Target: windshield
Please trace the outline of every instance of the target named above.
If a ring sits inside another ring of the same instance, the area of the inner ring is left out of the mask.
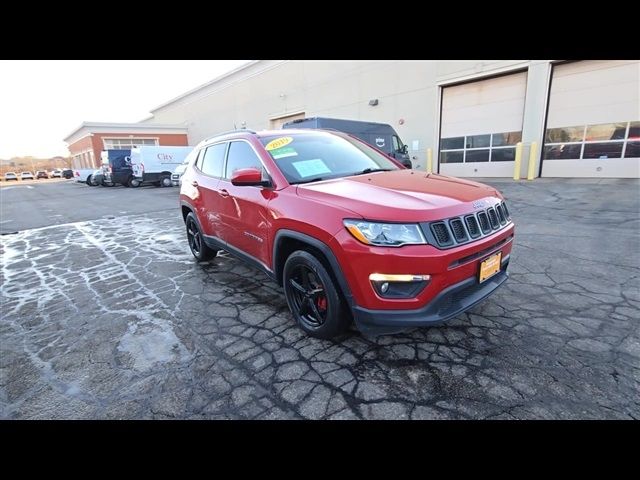
[[[399,168],[395,163],[369,146],[354,139],[326,133],[307,133],[303,134],[275,135],[263,137],[260,140],[286,178],[290,184],[304,183],[342,177],[383,170],[395,170]]]

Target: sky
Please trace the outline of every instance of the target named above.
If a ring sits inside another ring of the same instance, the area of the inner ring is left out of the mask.
[[[150,110],[175,97],[209,81],[247,62],[247,60],[142,60],[138,61],[96,60],[73,60],[9,61],[1,60],[0,65],[0,159],[8,159],[15,156],[32,156],[45,158],[58,155],[65,156],[69,154],[63,139],[84,121],[109,122],[137,122],[149,116]]]

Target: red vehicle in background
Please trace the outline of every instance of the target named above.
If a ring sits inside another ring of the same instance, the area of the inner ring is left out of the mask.
[[[197,260],[206,261],[222,249],[258,268],[283,287],[287,302],[298,325],[313,337],[331,338],[345,331],[352,323],[365,334],[393,333],[414,327],[432,325],[456,316],[490,295],[508,278],[507,272],[515,229],[502,195],[493,188],[479,183],[407,169],[385,154],[350,135],[331,131],[292,130],[257,132],[242,130],[222,134],[199,143],[187,159],[188,165],[182,179],[180,201],[190,249]]]

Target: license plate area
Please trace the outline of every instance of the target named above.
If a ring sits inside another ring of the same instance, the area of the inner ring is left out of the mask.
[[[479,277],[479,283],[482,283],[490,278],[499,272],[500,272],[501,264],[502,252],[500,251],[491,255],[480,262]]]

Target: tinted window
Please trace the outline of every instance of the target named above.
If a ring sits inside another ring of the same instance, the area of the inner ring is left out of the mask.
[[[222,177],[222,174],[224,162],[224,157],[226,146],[226,142],[208,147],[203,156],[202,160],[197,160],[202,163],[201,170],[205,174],[216,177]]]
[[[521,132],[508,132],[506,133],[494,133],[492,136],[492,146],[499,146],[514,145],[521,141]]]
[[[633,139],[634,140],[639,140],[640,138],[640,122],[630,122],[629,132],[628,137],[629,140]]]
[[[577,126],[573,127],[566,127],[547,129],[545,141],[549,143],[572,142],[579,142],[583,141],[584,127],[582,126]]]
[[[466,139],[466,148],[474,148],[489,147],[491,135],[487,134],[483,135],[467,136]]]
[[[441,149],[445,150],[450,149],[460,149],[464,148],[464,137],[453,137],[451,138],[445,138],[441,139]]]
[[[466,156],[465,161],[466,163],[473,162],[489,162],[489,150],[487,149],[485,150],[466,150]]]
[[[587,159],[600,158],[604,159],[609,158],[621,158],[623,143],[621,142],[613,142],[611,143],[601,143],[585,144],[583,158]]]
[[[395,170],[399,168],[395,163],[366,144],[351,138],[327,133],[307,133],[282,136],[274,136],[264,137],[260,139],[278,167],[290,183],[298,183],[320,179],[344,177],[359,173],[366,169],[380,169]]]
[[[440,163],[462,163],[463,159],[464,151],[448,151],[446,152],[441,152],[440,157]]]
[[[631,142],[631,141],[626,144],[625,158],[633,158],[640,157],[640,141],[635,141]]]
[[[197,157],[195,162],[195,166],[199,169],[202,170],[202,160],[204,152],[204,149],[202,149],[197,152]]]
[[[608,140],[625,139],[627,123],[615,123],[613,124],[604,124],[589,126],[587,127],[585,139],[586,141],[603,140]]]
[[[247,142],[231,142],[226,169],[225,178],[230,179],[233,173],[237,170],[247,168],[256,168],[262,170],[262,165],[259,159],[256,155],[252,147]]]
[[[581,152],[582,144],[575,145],[564,145],[544,146],[544,159],[579,159]]]
[[[491,153],[491,162],[500,161],[515,161],[515,148],[500,148],[498,149],[493,149]]]

